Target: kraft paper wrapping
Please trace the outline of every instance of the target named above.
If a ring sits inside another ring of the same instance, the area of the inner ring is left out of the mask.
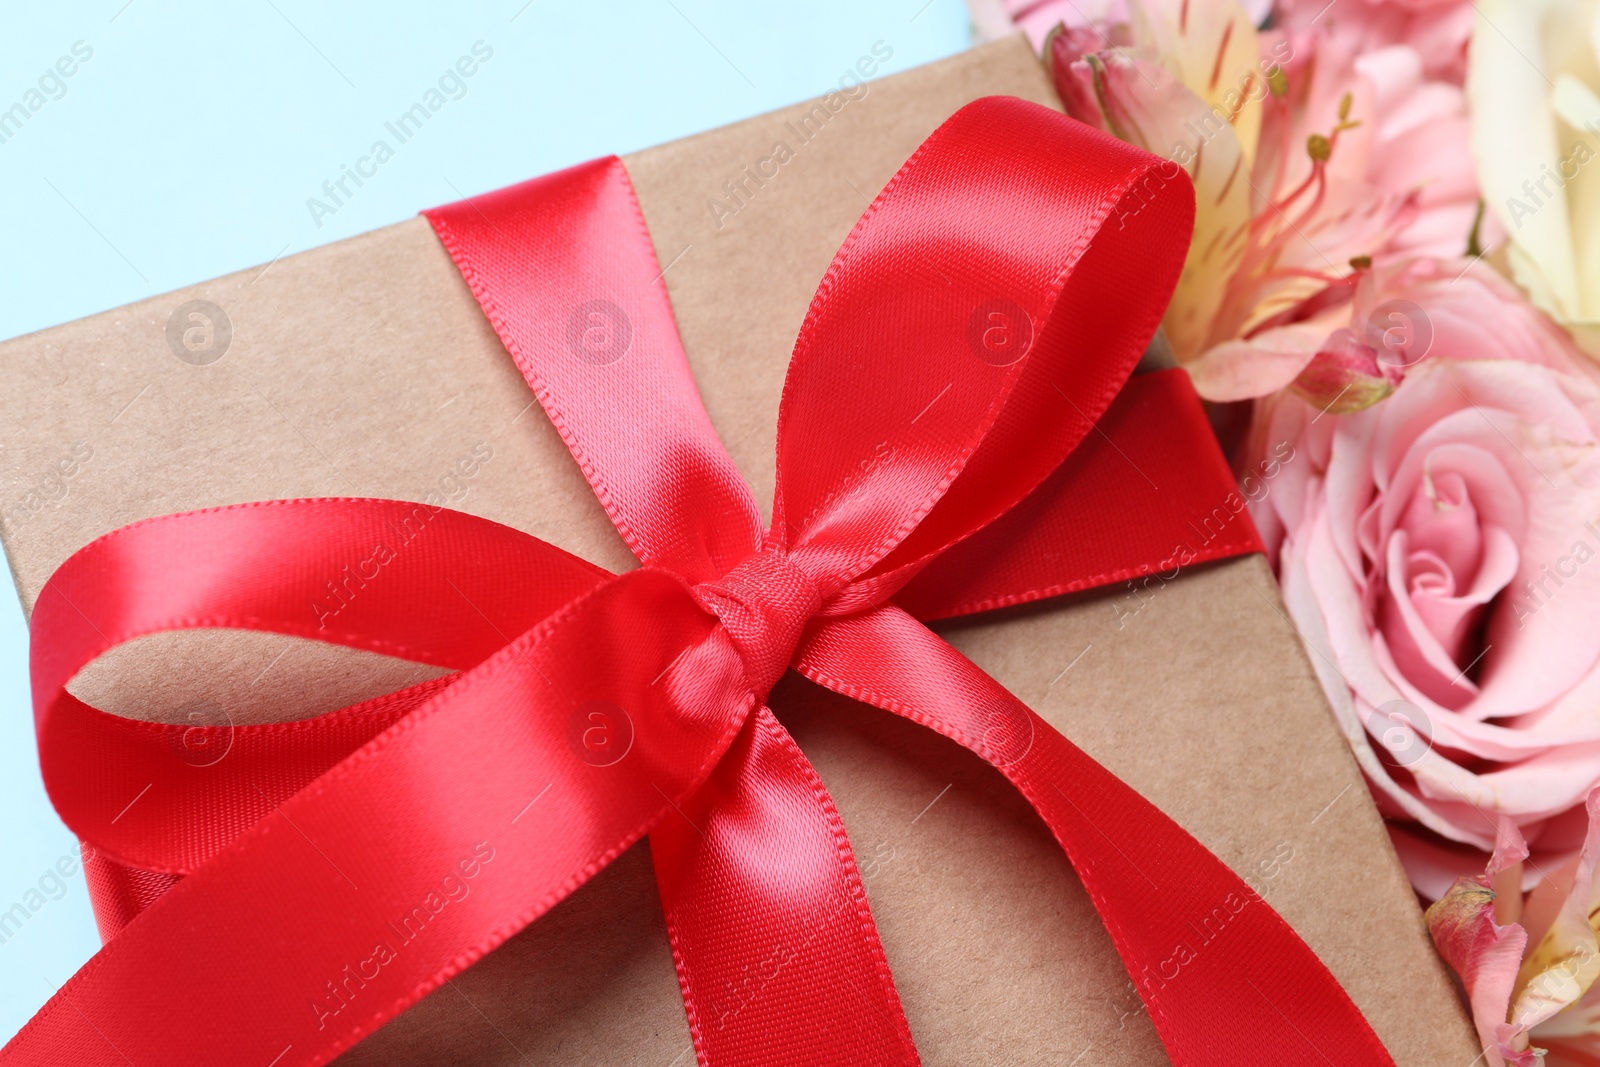
[[[0,345],[0,499],[5,547],[26,609],[56,565],[93,537],[140,518],[199,507],[281,497],[355,495],[427,500],[508,523],[616,571],[635,565],[425,220],[417,219]],[[1123,586],[939,627],[946,637],[1073,740],[1161,806],[1252,883],[1330,965],[1403,1067],[1466,1067],[1479,1051],[1372,803],[1334,724],[1263,559],[1251,557],[1190,569],[1135,595]],[[985,763],[925,729],[820,690],[790,675],[771,702],[831,789],[852,839],[913,1034],[926,1064],[1154,1065],[1167,1062],[1146,1013],[1072,870],[1033,813]],[[1039,63],[1019,37],[872,83],[852,97],[790,108],[626,157],[695,375],[714,425],[765,507],[773,495],[776,404],[793,340],[818,279],[860,213],[922,139],[964,102],[1005,93],[1056,106]],[[638,845],[553,912],[341,1059],[344,1064],[519,1063],[686,1065],[694,1062],[645,844]],[[243,722],[306,717],[428,676],[416,665],[264,635],[210,633],[149,637],[97,662],[73,684],[79,697],[126,717],[178,720],[198,701]],[[781,141],[790,151],[764,185],[743,179]],[[747,195],[730,201],[724,183],[742,181]],[[184,348],[183,328],[213,325]]]

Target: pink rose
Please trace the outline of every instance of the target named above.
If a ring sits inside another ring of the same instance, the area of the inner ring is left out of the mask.
[[[1385,400],[1343,415],[1325,397],[1313,404],[1301,387],[1259,400],[1241,466],[1294,450],[1269,493],[1252,509],[1278,570],[1284,597],[1346,736],[1387,817],[1417,889],[1435,899],[1459,876],[1479,870],[1504,818],[1522,833],[1542,870],[1569,860],[1585,834],[1584,800],[1600,779],[1600,371],[1547,318],[1485,266],[1422,262],[1369,273],[1317,319],[1262,333],[1338,336],[1346,351],[1367,337],[1376,363],[1398,373]],[[1406,320],[1404,344],[1384,348],[1392,316]]]

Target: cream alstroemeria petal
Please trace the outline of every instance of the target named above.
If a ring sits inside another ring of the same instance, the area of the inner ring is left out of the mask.
[[[1557,76],[1554,91],[1551,96],[1552,107],[1557,115],[1569,125],[1580,129],[1592,126],[1600,127],[1600,95],[1567,72]]]
[[[1196,220],[1189,251],[1164,323],[1179,362],[1192,358],[1206,347],[1217,312],[1233,275],[1238,271],[1246,247],[1251,219],[1249,165],[1231,128],[1226,126],[1202,146],[1187,168],[1196,192]]]
[[[1206,103],[1215,115],[1232,126],[1248,167],[1254,160],[1261,126],[1262,104],[1268,91],[1260,59],[1257,30],[1249,12],[1236,0],[1195,3],[1190,0],[1140,0],[1130,5],[1135,44],[1156,50],[1169,70]]]
[[[1070,63],[1073,41],[1063,36],[1050,59],[1057,69],[1057,84],[1062,85],[1061,64],[1069,66],[1065,95],[1068,111],[1187,169],[1196,195],[1196,219],[1190,249],[1164,324],[1176,358],[1181,364],[1197,355],[1207,343],[1217,310],[1243,255],[1250,224],[1250,189],[1247,165],[1233,127],[1223,122],[1204,126],[1212,108],[1165,67],[1135,49],[1109,49]]]
[[[1511,234],[1510,261],[1514,275],[1538,304],[1561,319],[1572,319],[1581,305],[1566,196],[1557,188],[1552,196],[1538,191],[1533,183],[1560,165],[1561,153],[1549,100],[1550,87],[1537,63],[1542,56],[1541,23],[1551,4],[1546,0],[1479,0],[1476,30],[1472,36],[1466,89],[1473,116],[1473,151],[1485,200]]]
[[[1596,865],[1600,860],[1600,790],[1591,792],[1586,803],[1589,827],[1576,867],[1572,870],[1564,901],[1549,930],[1523,961],[1512,1000],[1509,1021],[1522,1028],[1531,1028],[1579,1001],[1600,977],[1600,944],[1591,915],[1600,907],[1600,880],[1596,880]]]
[[[1562,143],[1570,146],[1561,163],[1571,221],[1580,301],[1573,318],[1593,326],[1600,325],[1600,93],[1566,72],[1557,77],[1552,106],[1559,120]],[[1600,26],[1600,4],[1596,4],[1596,24]]]
[[[1589,42],[1593,55],[1594,62],[1600,68],[1600,4],[1595,4],[1592,8],[1588,31]]]
[[[1549,1050],[1550,1058],[1545,1062],[1552,1064],[1572,1062],[1572,1056],[1562,1054],[1588,1054],[1595,1045],[1596,1035],[1600,1033],[1600,986],[1592,986],[1589,991],[1580,1001],[1537,1026],[1529,1034],[1530,1044]]]

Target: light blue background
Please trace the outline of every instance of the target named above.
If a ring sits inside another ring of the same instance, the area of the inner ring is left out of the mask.
[[[745,0],[618,0],[608,3],[543,0],[440,4],[353,2],[332,7],[307,0],[242,0],[226,3],[101,0],[93,3],[7,3],[0,43],[0,111],[17,102],[79,40],[94,54],[0,149],[0,338],[13,337],[403,219],[416,211],[605,153],[630,151],[825,92],[879,39],[895,50],[882,73],[893,73],[959,51],[970,39],[963,0]],[[48,806],[37,772],[27,685],[26,630],[7,577],[0,592],[0,912],[17,902],[75,842]],[[99,946],[80,873],[0,949],[0,1039],[8,1038]],[[494,49],[493,59],[337,212],[315,224],[305,202],[384,134],[383,124],[408,108],[479,39]]]

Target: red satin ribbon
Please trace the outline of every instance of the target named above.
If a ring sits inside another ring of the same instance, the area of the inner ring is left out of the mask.
[[[523,928],[648,832],[691,1030],[702,1065],[909,1064],[918,1062],[841,820],[810,764],[762,701],[789,666],[819,684],[927,725],[995,764],[1039,812],[1083,878],[1174,1062],[1392,1063],[1344,991],[1289,926],[1207,850],[917,621],[1008,604],[1259,547],[1246,518],[1211,540],[1200,534],[1232,488],[1182,373],[1146,376],[1116,395],[1155,327],[1183,261],[1193,206],[1186,181],[1160,178],[1157,159],[1030,103],[995,97],[964,108],[925,142],[868,210],[825,275],[798,339],[781,403],[774,525],[763,532],[751,493],[712,431],[684,360],[652,250],[620,160],[603,160],[429,213],[429,217],[643,569],[615,577],[514,529],[426,505],[355,499],[282,501],[166,516],[114,531],[75,554],[42,590],[33,618],[33,682],[42,771],[61,817],[93,848],[101,921],[111,940],[0,1053],[0,1064],[323,1064]],[[63,687],[91,659],[142,634],[193,627],[270,631],[386,653],[458,673],[306,722],[221,730],[123,721],[78,702]],[[378,545],[385,562],[332,619],[307,609],[348,561],[371,558]],[[227,742],[222,760],[179,757]]]

